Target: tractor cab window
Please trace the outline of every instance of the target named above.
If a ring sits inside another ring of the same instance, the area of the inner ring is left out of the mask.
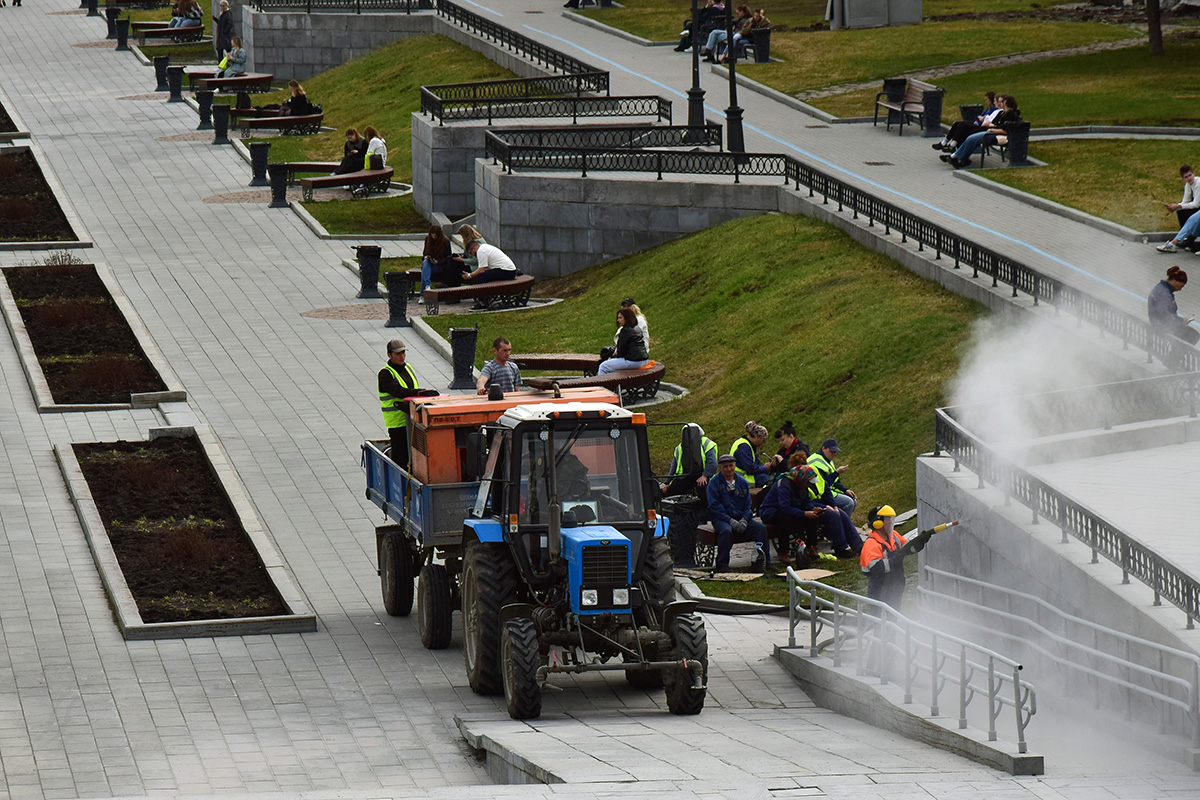
[[[643,522],[646,514],[641,485],[636,436],[632,430],[613,427],[592,427],[563,425],[554,429],[552,454],[548,427],[543,430],[530,429],[523,435],[520,451],[520,521],[531,524],[549,524],[550,470],[554,468],[564,526],[598,523]]]

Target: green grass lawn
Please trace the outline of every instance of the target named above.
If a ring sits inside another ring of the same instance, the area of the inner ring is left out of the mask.
[[[945,291],[856,243],[836,228],[801,216],[767,215],[733,222],[567,277],[538,283],[536,295],[566,298],[562,303],[540,309],[480,315],[425,317],[443,335],[452,326],[480,324],[477,364],[490,356],[489,344],[497,335],[507,335],[522,352],[595,352],[612,341],[614,315],[622,297],[633,294],[648,318],[653,338],[651,356],[667,364],[667,380],[688,387],[690,395],[650,411],[651,421],[699,422],[719,446],[727,449],[751,418],[774,430],[791,419],[810,445],[833,435],[845,450],[838,462],[850,465],[844,479],[861,497],[856,520],[860,525],[869,506],[886,502],[905,509],[915,506],[914,456],[933,449],[933,409],[945,403],[944,386],[956,370],[973,321],[984,312],[981,306]],[[679,431],[673,428],[650,429],[655,470],[665,471]]]
[[[879,80],[906,71],[1011,53],[1037,51],[1130,38],[1138,34],[1127,28],[1096,23],[1050,22],[981,22],[961,20],[945,22],[925,22],[921,26],[855,30],[788,33],[772,36],[772,56],[784,59],[783,63],[739,65],[739,70],[748,77],[788,94],[849,81]],[[850,112],[831,101],[846,95],[816,102],[821,108],[843,116],[870,115],[878,88],[871,88],[867,101],[855,94]],[[969,102],[975,102],[982,89],[1012,88],[1009,84],[988,81],[972,84]],[[1030,65],[1034,73],[1045,61]]]
[[[1193,67],[1200,55],[1200,40],[1169,39],[1164,57],[1152,59],[1144,45],[1116,50],[967,73],[938,80],[937,84],[947,90],[943,120],[957,119],[957,104],[978,103],[983,91],[990,90],[1016,95],[1025,118],[1036,127],[1090,124],[1107,124],[1196,126],[1198,116],[1196,108],[1200,95],[1200,75]],[[815,105],[838,116],[859,116],[871,113],[877,88],[813,101]]]
[[[329,234],[372,235],[406,233],[423,233],[428,231],[429,224],[415,209],[411,194],[399,197],[356,200],[352,199],[302,203],[303,207],[324,226]]]
[[[1200,168],[1200,156],[1193,141],[1104,139],[1084,140],[1034,141],[1030,149],[1037,159],[1047,162],[1048,166],[1034,169],[1000,169],[980,171],[981,176],[1127,226],[1140,231],[1177,230],[1176,215],[1164,209],[1163,204],[1179,202],[1183,186],[1177,170],[1185,162]]]
[[[353,126],[361,132],[368,124],[376,127],[388,142],[388,166],[394,167],[396,181],[411,183],[411,114],[420,110],[420,85],[450,83],[516,77],[509,72],[471,50],[444,37],[431,35],[403,39],[303,82],[310,101],[323,106],[325,124],[335,131],[307,137],[280,137],[271,140],[270,161],[341,161],[345,130]],[[255,105],[283,102],[287,95],[286,91],[255,97]]]
[[[148,43],[140,48],[146,57],[152,59],[157,56],[168,56],[172,65],[202,65],[217,64],[217,59],[210,43],[197,43],[173,43],[154,45]],[[184,85],[185,90],[187,86],[186,79]]]

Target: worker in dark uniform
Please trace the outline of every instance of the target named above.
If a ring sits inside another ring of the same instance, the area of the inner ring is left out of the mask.
[[[388,430],[391,446],[390,458],[400,467],[407,469],[409,462],[408,435],[408,398],[419,396],[436,396],[438,391],[420,389],[416,375],[410,366],[406,364],[406,348],[402,341],[396,339],[387,344],[388,360],[378,374],[378,389],[385,426]]]

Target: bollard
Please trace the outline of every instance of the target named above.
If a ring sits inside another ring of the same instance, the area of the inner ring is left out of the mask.
[[[155,92],[169,91],[168,76],[168,68],[170,61],[170,56],[155,56],[153,59],[156,83]],[[182,88],[182,70],[180,76],[180,92]]]
[[[129,21],[126,17],[115,21],[115,25],[117,37],[116,51],[131,51],[128,43]]]
[[[107,33],[106,40],[116,40],[115,20],[121,15],[121,8],[110,5],[105,7],[105,13],[107,28]]]
[[[252,179],[247,186],[254,187],[270,186],[270,184],[266,176],[270,142],[263,141],[259,142],[252,142],[247,146],[250,152],[252,171]]]
[[[100,16],[98,8],[98,0],[87,0],[87,8],[88,12],[87,17],[98,17]]]
[[[212,115],[213,115],[213,92],[210,90],[197,91],[195,95],[198,105],[199,124],[196,130],[209,130],[213,129]]]
[[[181,94],[184,70],[184,66],[166,66],[167,76],[167,81],[170,94],[167,102],[184,102]]]
[[[473,368],[478,332],[478,327],[471,328],[451,328],[449,333],[452,355],[454,378],[448,389],[472,389],[476,386],[473,374]]]
[[[405,270],[396,270],[387,273],[386,282],[389,295],[388,300],[389,318],[384,327],[409,327],[411,324],[407,317],[408,296],[410,285],[410,280]]]
[[[82,9],[86,9],[88,6],[88,0],[81,0],[79,8]]]
[[[230,107],[226,104],[215,104],[212,109],[213,123],[213,128],[215,133],[213,145],[226,145],[230,144],[228,137],[228,129],[230,114]]]
[[[359,266],[361,287],[356,297],[360,299],[381,297],[378,288],[381,253],[381,246],[355,246]]]
[[[287,166],[285,162],[267,164],[272,198],[268,208],[288,208],[289,204],[286,197],[287,181]]]

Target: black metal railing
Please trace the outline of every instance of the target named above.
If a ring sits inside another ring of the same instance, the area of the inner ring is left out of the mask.
[[[424,10],[433,10],[434,6],[433,0],[252,0],[252,6],[258,11],[303,11],[307,13],[322,12],[351,12],[356,13],[381,11],[411,13]]]
[[[536,99],[566,96],[582,96],[586,93],[609,93],[609,75],[607,71],[520,79],[506,79],[454,84],[421,86],[421,112],[439,120],[450,119],[479,119],[479,116],[455,116],[455,112],[462,113],[461,109],[482,109],[492,105]]]
[[[489,124],[496,119],[537,118],[569,118],[575,123],[581,118],[622,117],[640,117],[647,116],[670,122],[672,117],[671,101],[655,96],[602,97],[577,97],[533,98],[526,100],[482,100],[477,102],[441,103],[440,120],[486,120]]]
[[[503,128],[489,131],[488,135],[496,137],[511,147],[606,148],[711,147],[723,148],[722,125],[709,123],[703,127],[642,125],[528,128]]]
[[[1101,515],[1039,479],[992,448],[954,418],[964,413],[964,407],[938,409],[935,418],[936,454],[948,453],[954,460],[956,472],[962,464],[978,475],[980,488],[988,482],[1031,510],[1033,524],[1043,518],[1061,529],[1064,545],[1073,537],[1091,549],[1093,564],[1102,556],[1122,569],[1124,584],[1133,576],[1154,592],[1154,606],[1164,599],[1187,614],[1187,628],[1191,629],[1200,613],[1200,581],[1142,542],[1133,539]],[[1200,374],[1192,373],[1092,387],[1091,404],[1104,404],[1128,410],[1122,416],[1127,423],[1171,416],[1196,415],[1196,396],[1200,389]],[[1058,393],[1049,402],[1050,407],[1072,402],[1077,408],[1087,389]],[[1013,402],[1023,404],[1034,402],[1032,398],[1016,398]],[[1150,406],[1140,411],[1136,408],[1138,402],[1147,402]]]
[[[598,68],[516,32],[447,0],[437,0],[437,13],[452,22],[476,34],[502,45],[520,55],[557,72],[568,74],[602,72]]]
[[[732,175],[737,183],[741,176],[782,176],[786,173],[785,155],[717,152],[674,152],[663,150],[608,148],[525,146],[511,144],[503,139],[503,131],[489,131],[485,139],[485,155],[511,172],[513,168],[577,170],[586,178],[588,170],[655,173],[660,180],[664,173],[702,175]]]

